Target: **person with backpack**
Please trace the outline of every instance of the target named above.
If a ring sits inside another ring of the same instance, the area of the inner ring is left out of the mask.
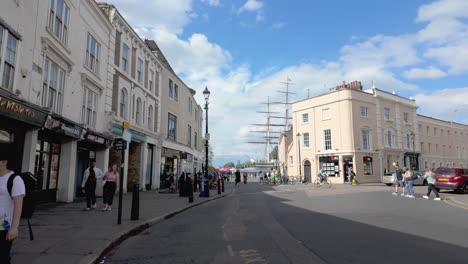
[[[86,206],[85,210],[88,211],[96,208],[96,197],[95,192],[96,188],[97,180],[103,177],[103,173],[100,169],[95,167],[96,163],[94,160],[91,160],[90,165],[85,171],[83,176],[82,187],[85,191],[86,199]]]
[[[414,181],[414,172],[408,168],[404,168],[405,173],[403,174],[405,186],[408,193],[406,196],[408,198],[415,198],[414,193],[413,185]]]
[[[15,172],[8,169],[8,160],[11,155],[11,152],[0,149],[0,224],[0,263],[5,264],[10,264],[11,259],[10,254],[13,241],[18,238],[19,230],[19,225],[22,212],[23,202],[26,193],[26,189],[23,181],[21,177],[16,177]],[[8,186],[9,178],[14,177],[12,182],[11,191]]]

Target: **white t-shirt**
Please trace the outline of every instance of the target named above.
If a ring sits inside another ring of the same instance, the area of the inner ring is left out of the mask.
[[[11,172],[0,177],[0,230],[9,230],[12,222],[13,212],[14,206],[14,202],[8,191],[7,186],[8,179],[15,173]],[[12,192],[12,196],[14,197],[22,195],[25,195],[25,188],[24,183],[20,176],[16,176],[13,182]]]

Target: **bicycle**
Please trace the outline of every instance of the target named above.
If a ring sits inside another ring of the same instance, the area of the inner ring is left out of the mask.
[[[313,186],[316,188],[322,187],[322,186],[326,188],[330,188],[332,187],[332,183],[330,179],[329,180],[328,175],[325,175],[325,180],[324,178],[322,182],[321,183],[319,178],[318,178],[313,182]]]

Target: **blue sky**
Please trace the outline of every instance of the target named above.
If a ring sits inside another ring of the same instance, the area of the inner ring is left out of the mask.
[[[282,99],[276,91],[284,88],[281,82],[288,77],[295,83],[293,90],[297,93],[293,100],[299,100],[306,97],[309,88],[311,95],[322,93],[328,88],[345,81],[359,80],[369,89],[374,83],[378,88],[416,99],[419,113],[439,118],[468,123],[468,1],[464,0],[392,0],[357,0],[353,1],[337,0],[292,0],[286,1],[256,0],[112,0],[121,13],[142,37],[155,39],[174,69],[188,85],[198,91],[198,102],[203,102],[201,92],[206,85],[213,92],[210,101],[210,126],[211,142],[215,155],[215,165],[222,165],[229,160],[235,162],[261,158],[264,151],[260,146],[246,144],[253,123],[264,122],[264,118],[256,113],[269,95],[274,102]]]

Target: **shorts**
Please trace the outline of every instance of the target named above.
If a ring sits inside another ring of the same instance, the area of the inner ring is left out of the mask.
[[[397,187],[405,187],[405,183],[404,185],[403,180],[397,180],[395,184]]]

